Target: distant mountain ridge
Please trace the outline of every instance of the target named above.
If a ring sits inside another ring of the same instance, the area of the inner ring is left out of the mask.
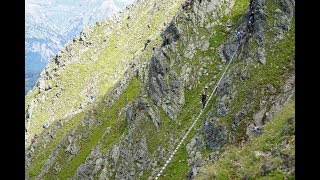
[[[128,4],[133,2],[133,0],[104,0],[86,1],[82,0],[74,1],[50,0],[49,1],[37,0],[27,0],[25,3],[25,56],[25,94],[32,89],[45,66],[64,45],[73,38],[80,33],[84,26],[88,25],[105,18],[122,9]]]

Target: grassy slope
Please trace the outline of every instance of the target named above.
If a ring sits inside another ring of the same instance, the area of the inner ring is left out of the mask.
[[[233,145],[229,145],[221,156],[221,158],[213,164],[201,168],[199,175],[196,179],[239,179],[245,176],[249,176],[254,179],[261,178],[259,174],[261,170],[261,166],[264,164],[272,164],[274,169],[272,172],[263,177],[263,179],[294,179],[294,173],[289,175],[285,172],[281,170],[281,161],[280,157],[276,156],[267,155],[267,157],[259,154],[258,152],[263,152],[270,151],[273,149],[280,149],[281,153],[294,156],[295,152],[294,147],[294,143],[295,135],[287,134],[284,133],[288,126],[287,120],[292,117],[295,117],[295,101],[293,99],[283,107],[269,123],[267,123],[264,129],[264,133],[260,136],[253,138],[251,142],[245,145],[241,148]],[[281,144],[284,140],[288,142],[288,145]]]
[[[108,54],[107,58],[112,59],[119,59],[122,57],[115,56],[120,54],[112,45],[115,41],[120,41],[120,38],[124,38],[125,43],[129,38],[133,39],[136,37],[141,36],[141,32],[149,32],[146,36],[144,33],[142,37],[150,37],[148,35],[152,35],[156,29],[158,24],[163,24],[162,22],[163,20],[172,16],[175,11],[178,7],[179,2],[177,2],[173,9],[164,14],[164,7],[160,7],[151,17],[153,21],[150,21],[149,25],[152,29],[147,31],[146,21],[144,21],[144,18],[135,18],[135,20],[138,19],[138,21],[133,21],[132,24],[135,24],[134,30],[128,31],[132,34],[127,34],[124,36],[115,36],[110,38],[110,43],[112,44],[106,47],[105,52],[99,55],[99,59],[104,59],[106,54]],[[75,171],[78,166],[82,163],[90,152],[91,148],[101,139],[101,136],[105,129],[104,123],[99,130],[94,130],[94,134],[91,143],[86,142],[80,151],[80,154],[70,164],[68,162],[65,170],[61,172],[61,177],[66,177],[72,175]],[[101,146],[102,152],[106,150],[114,144],[125,130],[124,121],[115,125],[111,129],[110,135],[106,136],[104,141]],[[52,152],[54,147],[58,141],[57,138],[55,142],[50,142],[49,148],[41,152],[37,152],[41,158],[35,158],[30,169],[31,171],[31,175],[35,175],[39,173],[42,165]],[[95,71],[103,69],[103,63],[101,60],[99,64],[87,64],[93,66],[93,68],[89,67],[85,68],[80,64],[72,64],[67,67],[75,69],[73,70],[68,69],[69,73],[75,71],[86,72],[86,68],[90,70]],[[122,106],[114,105],[112,109],[107,111],[111,114],[125,106],[127,102],[120,98],[117,103]],[[150,50],[146,50],[137,58],[145,59],[150,56],[151,52]],[[114,121],[113,115],[110,115],[110,117],[102,112],[102,110],[98,110],[98,117],[103,119],[105,117],[110,118]],[[63,74],[59,77],[64,81],[69,82],[68,78],[72,78],[71,74],[67,74],[64,78]],[[96,27],[94,31],[93,36],[101,34],[101,27]],[[63,161],[63,154],[60,150],[58,157],[57,162]],[[161,44],[161,37],[156,37],[158,38],[153,39],[153,43]],[[140,40],[138,42],[132,44],[138,46],[140,41],[141,48],[144,41]],[[86,73],[81,73],[81,77],[77,80],[85,79]],[[112,64],[108,64],[108,68],[111,69],[116,65]],[[140,13],[145,12],[142,6],[138,11]],[[129,85],[128,89],[131,89],[131,93],[135,93],[133,88]],[[64,130],[61,129],[57,134],[63,134]],[[145,6],[148,7],[153,6],[149,4],[153,2],[152,1]],[[122,51],[121,56],[125,56],[127,54]],[[99,107],[102,107],[103,102],[101,102]],[[101,99],[101,97],[97,97],[96,99]],[[52,169],[52,167],[49,171],[49,175]],[[90,37],[93,41],[95,38]],[[116,40],[111,39],[116,37]],[[89,58],[90,54],[86,56]],[[107,70],[105,73],[109,74]],[[151,47],[152,43],[148,46]],[[127,94],[123,94],[122,97]],[[110,141],[106,141],[107,138]],[[163,4],[158,5],[163,6]],[[54,173],[51,172],[53,176]],[[95,61],[99,62],[99,60]],[[112,62],[111,60],[108,62]]]
[[[61,148],[58,153],[57,157],[54,161],[61,165],[62,170],[59,174],[59,178],[65,179],[65,177],[71,177],[80,164],[84,162],[86,158],[90,153],[92,149],[98,142],[105,131],[107,127],[111,127],[111,134],[107,136],[109,140],[108,142],[103,144],[102,148],[109,147],[117,141],[126,128],[126,124],[122,117],[118,119],[115,112],[117,112],[128,103],[137,97],[140,90],[140,86],[137,79],[133,78],[128,86],[128,89],[122,94],[118,100],[113,106],[108,108],[104,108],[104,102],[102,99],[98,104],[98,108],[94,110],[95,117],[102,120],[102,125],[94,128],[89,136],[80,140],[81,148],[76,156],[70,161],[65,162],[67,155],[64,151],[64,148]],[[75,134],[81,131],[89,131],[88,127],[81,127],[82,125],[78,123],[84,118],[85,114],[88,114],[88,111],[93,109],[91,105],[87,109],[73,117],[56,132],[57,135],[54,140],[46,144],[46,148],[41,148],[44,142],[40,140],[37,143],[37,148],[32,158],[32,162],[30,168],[26,168],[26,174],[29,174],[31,178],[39,174],[43,165],[58,144],[62,143],[65,144],[65,140],[64,142],[61,141],[63,137],[64,137],[74,129],[76,129]],[[49,178],[57,176],[51,167],[46,178]]]
[[[45,142],[42,140],[37,141],[37,147],[38,147],[35,151],[31,161],[32,161],[32,165],[31,168],[26,168],[26,174],[31,174],[29,175],[33,176],[37,175],[40,171],[43,165],[48,158],[50,154],[54,151],[55,147],[62,139],[84,116],[88,109],[78,114],[70,120],[59,129],[59,133],[57,133],[55,138],[51,141],[48,143],[46,143],[46,147],[45,148],[41,148]]]
[[[130,17],[130,21],[124,16],[119,25],[107,19],[114,28],[110,35],[108,35],[110,42],[98,56],[98,60],[94,61],[88,59],[96,54],[92,48],[87,50],[80,58],[82,62],[68,64],[63,71],[60,72],[60,76],[53,80],[51,80],[53,85],[60,81],[60,87],[53,87],[48,93],[48,100],[41,102],[35,107],[29,131],[32,134],[42,132],[42,126],[49,118],[58,119],[64,118],[66,114],[73,109],[77,109],[80,103],[84,101],[87,97],[81,95],[93,78],[96,78],[97,82],[95,88],[98,92],[96,97],[102,97],[110,87],[114,85],[121,77],[124,72],[126,64],[134,57],[142,61],[147,61],[145,57],[149,57],[152,52],[149,48],[156,43],[161,44],[161,39],[158,35],[162,27],[163,23],[170,20],[183,0],[157,2],[157,7],[152,15],[152,8],[155,0],[147,2],[144,6],[138,6],[134,12],[135,16]],[[88,36],[88,41],[94,41],[98,44],[101,44],[105,33],[101,26],[93,26],[93,32]],[[37,88],[34,88],[26,97],[26,108],[37,92]],[[52,106],[52,99],[62,86],[64,89],[59,98],[55,100],[55,107]],[[141,51],[147,38],[151,38],[152,41],[146,51]],[[83,50],[83,46],[77,44],[73,54],[77,55],[81,51]],[[116,77],[111,76],[114,72],[118,72]],[[127,29],[126,23],[130,24],[130,29]],[[65,58],[68,54],[65,53],[61,55]],[[149,20],[145,21],[146,16]],[[148,29],[147,25],[151,26]]]
[[[112,107],[104,109],[103,103],[105,102],[101,101],[97,109],[94,110],[94,113],[96,113],[95,117],[103,120],[101,126],[95,127],[92,131],[93,133],[87,138],[80,141],[80,144],[82,144],[81,148],[76,156],[70,161],[66,163],[63,163],[64,159],[63,157],[65,153],[61,150],[61,155],[57,161],[58,162],[62,163],[62,167],[62,171],[58,175],[59,179],[65,179],[72,176],[80,165],[82,163],[83,163],[97,143],[101,140],[101,138],[107,127],[111,127],[111,131],[110,135],[105,136],[110,140],[103,144],[105,148],[109,147],[113,144],[119,140],[120,136],[125,130],[126,126],[126,122],[124,117],[118,118],[115,112],[119,111],[128,103],[137,98],[140,88],[137,78],[133,78],[130,83],[127,89],[120,97]],[[83,131],[83,129],[80,130]]]
[[[243,117],[244,121],[240,122],[239,126],[244,128],[238,128],[237,132],[239,139],[245,131],[246,120],[251,118],[254,112],[260,109],[260,101],[262,97],[269,97],[277,94],[280,92],[280,88],[283,84],[287,77],[287,73],[294,71],[295,43],[295,23],[294,16],[291,22],[290,30],[284,35],[284,39],[275,43],[273,42],[274,36],[273,21],[275,18],[271,16],[274,10],[280,6],[270,1],[266,1],[267,8],[266,11],[271,17],[267,22],[265,38],[266,38],[266,43],[265,47],[266,51],[266,59],[267,63],[263,65],[259,63],[253,63],[249,65],[248,70],[250,77],[247,81],[241,81],[239,78],[235,79],[234,84],[237,89],[237,93],[234,99],[233,99],[231,107],[227,116],[218,119],[217,123],[223,123],[229,126],[229,130],[231,127],[231,120],[235,113],[239,111],[246,103],[251,103],[251,108],[249,113]],[[274,93],[266,91],[263,91],[267,84],[271,85],[276,89]],[[239,72],[245,64],[240,61],[230,66],[230,70],[234,66],[239,65]],[[270,108],[271,104],[268,101],[266,107]],[[250,43],[254,44],[257,42],[252,42]],[[256,93],[253,92],[254,89]]]
[[[191,91],[186,91],[185,94],[186,103],[178,117],[177,121],[173,121],[165,114],[161,108],[157,108],[160,112],[161,126],[159,133],[155,133],[155,128],[152,123],[148,122],[143,124],[142,128],[146,134],[149,151],[153,152],[158,146],[163,145],[164,147],[168,147],[167,141],[169,140],[169,136],[165,136],[166,132],[170,132],[176,139],[181,139],[187,127],[188,128],[200,111],[199,97],[198,95],[202,90],[206,83],[208,83],[208,77],[202,76],[200,83],[197,87]],[[83,162],[90,152],[90,151],[99,140],[103,140],[101,151],[104,152],[113,145],[117,141],[119,136],[125,131],[125,127],[121,121],[113,122],[117,122],[111,126],[111,133],[104,139],[100,139],[105,128],[110,125],[104,124],[91,136],[92,143],[84,143],[84,148],[80,150],[80,152],[76,158],[70,162],[65,164],[63,170],[60,174],[60,177],[70,177],[75,171],[81,162]],[[180,149],[177,152],[173,160],[169,165],[164,173],[165,176],[171,175],[174,179],[184,178],[183,174],[187,172],[189,168],[186,163],[186,161],[178,162],[181,160],[186,160],[187,157],[185,148],[186,142],[188,142],[195,133],[193,129],[190,133],[187,139]],[[216,60],[211,66],[208,66],[209,77],[216,75],[222,75],[217,73],[217,63],[220,61],[215,49],[204,52],[199,51],[192,60],[182,58],[182,64],[187,63],[194,63],[198,65],[199,58],[203,57],[208,54]],[[248,4],[248,0],[236,1],[234,8],[232,9],[231,14],[223,18],[221,22],[225,23],[229,17],[231,18],[236,22]],[[217,26],[213,29],[216,31],[216,35],[210,38],[210,47],[217,47],[227,38],[222,26]],[[118,107],[110,111],[110,116],[126,104],[122,101]],[[183,48],[179,40],[177,46],[178,46],[179,52],[183,52]],[[63,162],[63,156],[61,151],[60,158],[56,161]],[[209,103],[209,107],[211,107],[215,99],[213,98]],[[145,51],[145,58],[151,53],[149,51]],[[51,168],[49,176],[55,176]],[[39,172],[41,165],[36,165],[38,170],[34,173]],[[106,117],[101,113],[97,116],[100,118]],[[197,129],[200,125],[199,121],[194,129]],[[149,173],[145,173],[143,177],[148,177]],[[175,59],[176,55],[169,51]],[[268,64],[268,60],[273,57],[267,57],[267,66]],[[176,71],[178,72],[179,67],[175,66]],[[213,87],[210,85],[209,90],[211,91]],[[289,40],[288,43],[292,43],[292,39]],[[122,131],[114,131],[119,128]],[[49,154],[51,153],[45,152],[43,154]],[[180,121],[181,125],[177,126]],[[159,45],[160,40],[158,36],[159,41]]]
[[[105,48],[104,52],[100,54],[96,64],[84,61],[86,66],[79,64],[70,64],[67,68],[66,74],[61,74],[58,78],[64,81],[61,82],[74,82],[70,84],[86,84],[82,82],[77,83],[72,80],[72,72],[82,72],[77,75],[77,80],[82,81],[86,76],[90,77],[90,73],[95,73],[96,75],[98,70],[102,71],[105,70],[105,74],[110,74],[108,70],[114,68],[116,64],[120,70],[122,67],[111,60],[118,59],[121,58],[116,56],[120,54],[112,45],[115,41],[130,43],[130,38],[132,42],[135,38],[135,43],[131,43],[134,45],[143,47],[144,42],[139,36],[143,38],[154,36],[159,28],[159,24],[162,24],[172,16],[179,6],[180,1],[167,3],[158,3],[158,8],[153,15],[150,15],[151,21],[148,20],[151,30],[148,28],[145,19],[141,17],[150,12],[150,8],[146,11],[145,7],[152,7],[152,1],[150,1],[143,7],[138,7],[136,19],[131,17],[131,24],[135,25],[130,29],[130,34],[124,33],[124,36],[111,36],[110,41],[111,45],[109,45]],[[40,152],[36,151],[31,167],[26,170],[30,172],[32,177],[40,172],[41,167],[45,161],[53,151],[53,149],[66,132],[65,128],[58,131],[59,136],[48,144],[46,149]],[[125,131],[115,131],[119,126],[122,130],[126,129],[122,121],[121,125],[112,126],[110,136],[106,136],[108,141],[103,143],[101,148],[103,152],[118,140],[119,136]],[[78,166],[76,164],[83,162],[90,148],[87,148],[86,153],[81,154],[81,160],[74,164],[73,161],[71,166],[65,170],[62,174],[70,175]],[[102,32],[101,27],[95,27],[94,31],[88,40],[96,40],[95,36],[100,36]],[[138,54],[138,59],[145,59],[151,55],[151,51],[147,49],[142,54]],[[161,37],[155,37],[149,45],[149,49],[154,44],[161,44]],[[165,7],[173,5],[174,4],[170,10],[170,12],[164,13]],[[128,54],[132,56],[129,51],[121,51],[121,56],[124,56]],[[106,66],[106,62],[102,61],[104,59],[109,60],[107,70],[102,68]],[[26,103],[35,92],[35,91],[29,94],[26,98]],[[44,120],[40,120],[36,122],[40,131],[40,126]],[[110,83],[104,85],[105,91],[112,85]],[[100,111],[98,116],[101,118],[107,116]],[[68,109],[71,103],[66,103],[63,109]],[[88,51],[86,57],[88,59],[91,55],[92,51]],[[89,143],[86,147],[93,147],[94,143]],[[94,139],[98,140],[101,136],[96,135]],[[100,129],[98,135],[102,133],[104,129]],[[47,114],[41,114],[42,115],[43,119]],[[112,109],[110,113],[114,112],[116,109]],[[96,97],[97,101],[102,97]],[[125,105],[123,101],[121,107],[123,107]],[[121,28],[118,32],[122,33]],[[107,79],[113,79],[114,83],[116,80],[112,78]],[[68,127],[69,132],[72,128]],[[63,99],[64,95],[59,97]],[[138,49],[136,46],[133,50]],[[75,90],[80,88],[74,87]],[[63,159],[59,158],[58,162]],[[122,31],[126,31],[124,27]],[[120,107],[116,107],[118,111]],[[80,113],[85,115],[85,112]],[[70,121],[75,122],[75,119]],[[105,79],[100,77],[103,81]],[[99,92],[102,94],[103,90]],[[72,125],[76,125],[73,122]],[[45,106],[50,103],[43,105]],[[72,171],[68,169],[73,169]],[[121,46],[121,44],[117,44]]]

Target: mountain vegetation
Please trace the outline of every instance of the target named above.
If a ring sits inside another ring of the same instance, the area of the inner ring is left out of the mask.
[[[184,0],[138,0],[132,5],[127,6],[126,10],[86,28],[63,48],[41,73],[35,87],[26,96],[25,110],[26,138],[25,145],[25,179],[270,179],[294,179],[295,165],[294,151],[295,135],[295,0],[256,0],[250,5],[250,0],[192,0],[188,6]],[[201,94],[204,90],[207,94],[206,103],[202,108]],[[236,36],[237,31],[243,35],[239,40]],[[252,15],[255,20],[248,22]]]

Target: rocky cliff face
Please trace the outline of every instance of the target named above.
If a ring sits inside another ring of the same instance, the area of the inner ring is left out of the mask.
[[[163,23],[169,22],[178,7],[178,1],[174,1],[158,3],[151,1],[145,2],[139,1],[135,4],[127,7],[125,11],[117,14],[108,19],[87,27],[76,37],[63,48],[41,73],[40,77],[34,88],[26,97],[25,105],[26,113],[26,145],[29,145],[32,137],[34,133],[41,133],[43,125],[78,113],[82,111],[91,103],[92,98],[98,99],[104,95],[110,87],[120,80],[126,70],[134,64],[143,63],[148,60],[143,56],[149,56],[150,51],[143,51],[144,39],[152,39],[150,46],[157,43],[160,39],[156,37],[163,27]],[[146,22],[141,23],[146,12],[151,14],[151,22],[147,24]],[[172,11],[162,16],[162,12],[169,9]]]
[[[26,121],[32,123],[44,122],[35,116],[41,114],[39,97],[52,101],[59,97],[66,102],[61,93],[74,92],[63,90],[56,96],[50,95],[53,90],[62,86],[67,77],[58,73],[62,68],[66,74],[71,66],[77,71],[94,71],[88,80],[73,83],[82,83],[84,88],[77,95],[67,94],[73,97],[90,97],[75,110],[69,107],[68,113],[63,114],[53,116],[49,128],[37,131],[36,124],[30,132],[41,132],[40,136],[26,150],[26,179],[58,178],[85,179],[153,179],[161,172],[160,178],[169,179],[192,179],[198,176],[199,169],[207,164],[213,163],[218,160],[226,147],[240,142],[249,144],[251,139],[264,133],[264,126],[273,119],[274,115],[294,94],[294,1],[280,1],[276,3],[270,1],[256,0],[252,10],[254,11],[254,32],[248,31],[249,5],[247,1],[217,1],[193,0],[189,7],[183,8],[180,1],[171,2],[170,7],[166,3],[139,1],[134,5],[136,9],[149,8],[143,15],[152,17],[158,9],[179,7],[169,21],[159,26],[158,38],[143,38],[133,33],[127,40],[140,41],[141,51],[131,47],[128,54],[124,53],[129,58],[131,53],[136,55],[125,62],[120,59],[126,57],[115,53],[113,45],[121,49],[126,37],[120,38],[115,41],[115,37],[96,35],[97,41],[85,31],[66,48],[67,53],[56,57],[54,67],[48,66],[42,74],[44,80],[39,82],[37,98],[30,98],[26,112]],[[130,13],[117,20],[121,22],[130,22],[124,28],[122,23],[110,27],[99,23],[93,32],[102,32],[106,28],[123,28],[128,32],[133,32],[129,27],[143,22],[137,21]],[[204,89],[210,95],[216,86],[216,90],[206,107],[203,111],[199,95]],[[106,53],[103,60],[110,62],[115,71],[100,74],[100,68],[108,65],[101,62],[99,52]],[[179,149],[175,149],[179,143],[200,112],[204,112]],[[167,163],[171,153],[176,150],[176,154],[163,173],[160,169]],[[91,54],[86,54],[87,60],[76,54],[87,49]],[[243,37],[239,42],[234,38],[237,31],[242,32]],[[53,74],[60,78],[61,85],[51,80]],[[119,60],[118,64],[110,60],[108,55]],[[88,65],[84,68],[76,65],[81,62]],[[146,28],[156,27],[147,22]],[[165,42],[165,35],[169,35],[169,41]],[[98,42],[109,48],[99,47]],[[91,66],[89,62],[98,62]],[[83,47],[79,52],[77,46]],[[119,67],[122,63],[127,65]]]

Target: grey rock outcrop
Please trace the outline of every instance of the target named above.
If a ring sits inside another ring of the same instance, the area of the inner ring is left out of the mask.
[[[213,114],[212,112],[209,112],[205,119],[203,120],[201,125],[199,129],[196,134],[186,146],[187,151],[189,159],[188,158],[188,163],[191,167],[188,172],[186,176],[187,179],[192,179],[197,175],[199,167],[200,167],[202,163],[201,152],[207,147],[211,149],[209,150],[214,151],[214,152],[218,150],[228,142],[227,131],[226,126],[222,125],[216,125],[216,118]],[[216,157],[212,157],[213,160]]]
[[[164,55],[164,53],[157,51],[151,59],[150,61],[148,73],[148,93],[151,98],[156,106],[161,106],[166,113],[173,119],[176,119],[179,112],[181,108],[185,103],[184,94],[184,88],[183,84],[178,75],[174,70],[170,70],[170,61],[172,60],[165,57],[169,55]]]
[[[254,58],[264,65],[266,62],[266,56],[265,49],[260,47],[258,47],[254,55]]]

